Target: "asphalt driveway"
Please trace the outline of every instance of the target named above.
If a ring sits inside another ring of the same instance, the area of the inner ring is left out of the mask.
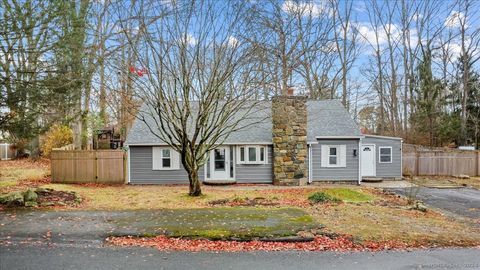
[[[414,188],[388,189],[398,194],[405,195],[410,194],[413,192],[417,192],[416,198],[422,201],[427,205],[444,211],[448,213],[458,215],[469,218],[480,219],[480,191],[472,188],[438,188],[416,187],[412,187]]]

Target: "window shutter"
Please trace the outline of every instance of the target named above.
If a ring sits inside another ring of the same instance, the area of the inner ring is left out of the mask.
[[[329,161],[328,163],[329,153],[329,146],[325,145],[321,145],[321,167],[329,167]]]
[[[172,149],[171,152],[171,161],[172,163],[171,168],[174,169],[178,170],[180,167],[180,154],[176,151]]]
[[[162,148],[158,147],[152,147],[152,170],[160,170],[162,169],[161,164],[161,152]]]
[[[340,162],[339,163],[339,167],[346,167],[346,145],[340,145],[339,148],[340,149],[339,158]]]

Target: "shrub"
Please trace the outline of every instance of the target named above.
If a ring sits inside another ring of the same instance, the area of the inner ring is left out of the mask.
[[[71,129],[67,126],[63,125],[53,125],[46,133],[44,136],[41,148],[42,151],[45,156],[49,156],[53,148],[57,148],[73,143],[73,133]]]
[[[316,192],[312,194],[307,198],[312,202],[315,203],[336,202],[340,202],[340,200],[326,193],[322,192]]]

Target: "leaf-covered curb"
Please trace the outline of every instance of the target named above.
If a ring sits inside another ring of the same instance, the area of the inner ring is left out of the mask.
[[[171,238],[164,236],[158,236],[151,238],[119,237],[110,237],[106,239],[107,244],[117,246],[129,246],[152,247],[160,250],[175,251],[217,251],[230,252],[253,251],[285,251],[289,250],[306,251],[369,251],[392,250],[400,250],[410,248],[422,248],[423,246],[413,243],[410,244],[398,241],[367,241],[360,243],[353,242],[349,236],[339,236],[332,238],[325,236],[315,236],[312,242],[277,242],[255,241],[223,241],[201,240],[195,240],[176,238]]]

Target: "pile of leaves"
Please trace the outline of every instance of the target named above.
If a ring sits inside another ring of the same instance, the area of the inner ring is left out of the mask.
[[[312,242],[279,242],[257,241],[247,241],[243,242],[233,241],[192,240],[176,238],[169,238],[165,236],[158,236],[151,238],[117,237],[110,237],[106,239],[107,244],[118,246],[129,246],[152,247],[162,250],[175,251],[216,251],[231,252],[254,251],[284,251],[288,250],[309,251],[374,251],[398,249],[404,249],[412,247],[420,247],[414,243],[408,244],[398,241],[380,241],[382,242],[369,241],[358,243],[352,240],[351,237],[345,236],[327,237],[329,236],[315,236]]]
[[[241,198],[236,198],[238,197],[231,199],[222,199],[211,201],[210,200],[209,204],[214,206],[218,205],[227,206],[275,206],[279,205],[279,203],[272,200],[261,197],[257,197],[252,199],[247,198],[249,197]]]
[[[82,200],[75,192],[71,191],[61,191],[50,189],[39,188],[35,191],[38,195],[37,203],[41,206],[74,206],[80,204]]]
[[[0,162],[0,168],[45,168],[49,169],[50,167],[50,159],[44,158],[35,159],[25,158],[16,158],[18,159],[4,161]]]

